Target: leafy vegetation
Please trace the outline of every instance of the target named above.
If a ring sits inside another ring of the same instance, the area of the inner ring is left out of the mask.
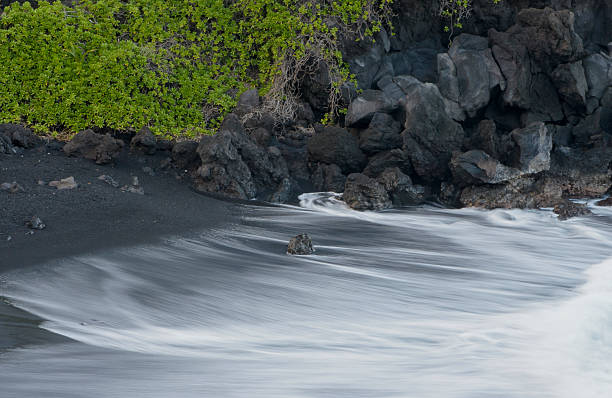
[[[331,76],[330,113],[337,112],[336,100],[341,84],[352,79],[337,46],[341,35],[348,34],[361,38],[374,34],[389,20],[391,0],[80,0],[72,6],[41,1],[35,9],[28,3],[14,3],[5,9],[0,19],[0,121],[24,122],[42,131],[76,131],[89,127],[106,127],[116,129],[136,129],[148,125],[155,133],[170,135],[195,135],[212,131],[223,115],[234,107],[237,95],[249,86],[256,87],[269,98],[269,106],[290,118],[297,88],[297,77],[321,62],[327,64]]]

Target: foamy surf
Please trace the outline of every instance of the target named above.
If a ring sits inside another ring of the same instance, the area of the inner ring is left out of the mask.
[[[13,304],[45,319],[41,327],[73,339],[74,343],[16,350],[0,356],[0,382],[6,397],[95,396],[199,397],[204,396],[245,397],[606,397],[612,389],[611,361],[612,295],[612,222],[606,214],[562,223],[548,211],[449,209],[425,207],[374,213],[353,212],[332,194],[310,194],[301,197],[301,207],[245,207],[244,224],[205,233],[198,239],[177,239],[160,246],[126,249],[66,260],[35,269],[7,274],[3,292]],[[284,253],[288,238],[303,231],[312,235],[317,251],[314,256],[292,257]]]

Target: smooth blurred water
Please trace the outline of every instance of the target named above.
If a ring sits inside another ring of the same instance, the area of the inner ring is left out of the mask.
[[[439,397],[609,397],[612,390],[612,259],[612,211],[595,207],[596,216],[561,222],[549,211],[495,210],[451,210],[423,207],[376,213],[353,212],[327,194],[303,194],[301,207],[242,207],[242,220],[224,229],[204,232],[199,239],[177,239],[160,246],[116,250],[96,256],[75,258],[5,275],[1,292],[13,305],[47,320],[40,326],[75,341],[37,345],[0,354],[0,397]],[[312,235],[317,252],[313,256],[293,257],[285,254],[287,239],[303,231]]]

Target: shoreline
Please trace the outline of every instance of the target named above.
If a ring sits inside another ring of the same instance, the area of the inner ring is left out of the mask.
[[[14,193],[1,190],[0,213],[0,274],[16,268],[26,267],[59,258],[93,252],[113,247],[134,245],[153,242],[159,239],[177,234],[183,235],[222,224],[231,220],[231,210],[235,205],[195,192],[184,179],[189,178],[170,168],[163,170],[159,166],[169,154],[160,153],[153,156],[142,156],[124,150],[114,164],[102,166],[82,158],[66,156],[57,145],[52,144],[24,151],[19,155],[3,156],[0,160],[0,183],[16,181],[24,190]],[[73,189],[61,190],[48,186],[49,181],[62,179],[73,176],[79,187]],[[145,195],[122,191],[121,186],[129,185],[133,177],[137,177]],[[43,230],[29,229],[25,223],[34,216],[39,217],[46,226]],[[101,175],[110,175],[120,186],[115,187],[97,178]]]

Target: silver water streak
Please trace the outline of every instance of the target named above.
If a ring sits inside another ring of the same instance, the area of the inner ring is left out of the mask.
[[[549,211],[510,211],[448,210],[424,207],[376,213],[360,213],[349,210],[329,194],[303,194],[301,207],[244,207],[244,220],[225,229],[205,232],[197,239],[177,239],[160,246],[116,250],[95,256],[73,258],[5,275],[2,293],[12,304],[44,319],[43,328],[70,338],[72,342],[36,345],[0,354],[0,397],[308,397],[609,397],[612,390],[612,259],[612,211],[593,207],[597,216],[561,222]],[[304,231],[312,236],[317,250],[314,256],[294,257],[284,254],[287,239]]]

